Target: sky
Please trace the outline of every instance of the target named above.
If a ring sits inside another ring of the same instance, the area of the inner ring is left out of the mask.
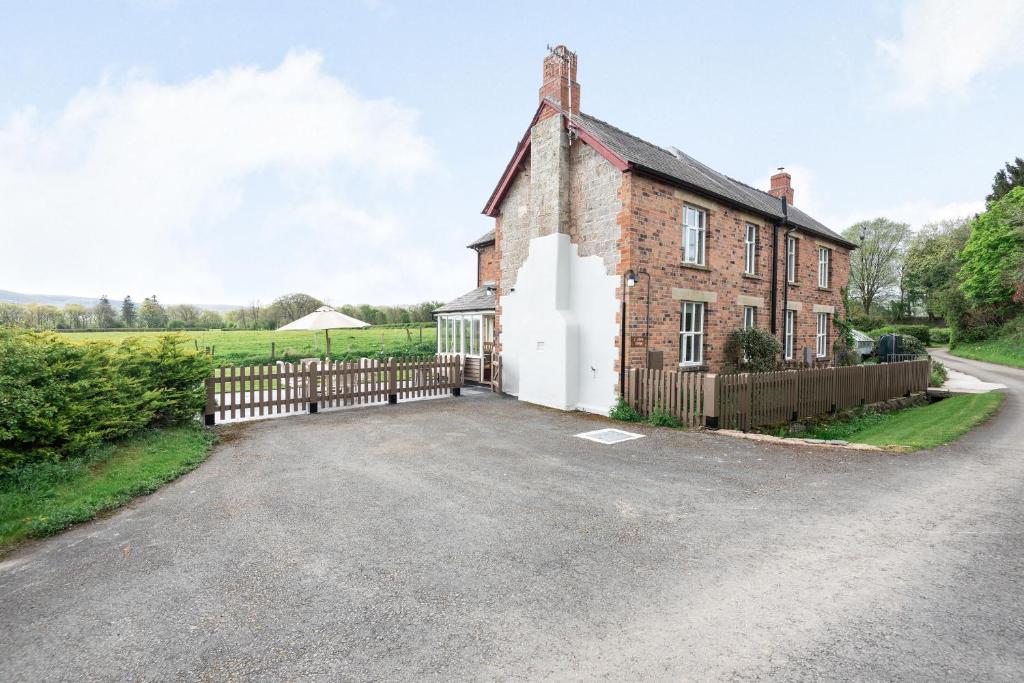
[[[246,304],[301,290],[330,303],[404,304],[453,298],[475,286],[475,254],[464,246],[494,225],[480,212],[535,111],[546,46],[562,43],[577,53],[582,110],[662,146],[676,146],[718,170],[765,190],[776,166],[792,172],[796,204],[836,230],[879,215],[919,225],[980,211],[996,170],[1024,150],[1024,1],[1005,0],[832,3],[644,3],[642,11],[624,11],[622,2],[421,3],[380,0],[287,3],[166,0],[0,2],[0,289],[81,296],[157,296],[165,302]]]

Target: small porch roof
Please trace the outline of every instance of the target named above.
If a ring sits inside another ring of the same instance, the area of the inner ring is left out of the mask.
[[[495,286],[493,282],[488,282],[483,285],[449,302],[433,311],[434,315],[447,313],[489,311],[495,311]]]

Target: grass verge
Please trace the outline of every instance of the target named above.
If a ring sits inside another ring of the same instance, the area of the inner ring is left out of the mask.
[[[961,342],[948,350],[952,355],[970,359],[1005,365],[1024,369],[1024,345],[1019,338],[1009,336],[977,342]]]
[[[957,439],[996,413],[1006,396],[1002,391],[979,394],[954,396],[934,403],[882,415],[882,419],[851,434],[847,441],[887,447],[898,447],[912,450],[929,449]]]
[[[74,524],[91,519],[103,512],[117,508],[137,496],[153,492],[168,482],[193,469],[208,456],[214,436],[196,424],[180,427],[150,431],[133,438],[95,450],[87,457],[30,465],[0,478],[0,555],[24,540],[55,534]]]

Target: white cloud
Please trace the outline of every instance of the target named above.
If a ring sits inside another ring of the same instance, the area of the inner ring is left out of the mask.
[[[965,97],[975,79],[983,73],[1010,65],[1024,60],[1024,3],[1019,0],[916,0],[905,6],[902,15],[902,34],[896,39],[878,39],[877,44],[880,55],[893,68],[896,82],[891,98],[893,104],[907,106],[925,104],[935,95]]]
[[[380,302],[411,301],[432,296],[407,279],[394,278],[389,289],[373,291],[369,265],[382,270],[423,257],[434,267],[415,217],[400,210],[414,185],[437,170],[432,147],[418,129],[417,112],[387,99],[365,99],[326,72],[317,52],[292,52],[275,68],[239,67],[217,71],[182,83],[168,84],[135,74],[83,89],[51,118],[28,107],[0,125],[0,241],[3,245],[3,287],[25,291],[145,296],[156,291],[165,301],[234,302],[296,290],[344,299]],[[446,262],[432,281],[442,292],[459,286],[444,279],[452,270]]]

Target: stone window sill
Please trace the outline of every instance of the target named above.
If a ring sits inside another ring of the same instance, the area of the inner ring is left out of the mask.
[[[685,268],[693,269],[698,270],[705,271],[709,271],[712,269],[706,265],[695,264],[695,263],[682,262],[680,265]]]
[[[744,273],[741,276],[747,279],[758,280],[762,280],[764,279],[761,275]]]
[[[832,289],[829,287],[824,287],[818,286],[817,290],[827,292],[832,292]]]
[[[705,364],[696,365],[692,364],[678,364],[678,372],[708,372],[709,366]]]

